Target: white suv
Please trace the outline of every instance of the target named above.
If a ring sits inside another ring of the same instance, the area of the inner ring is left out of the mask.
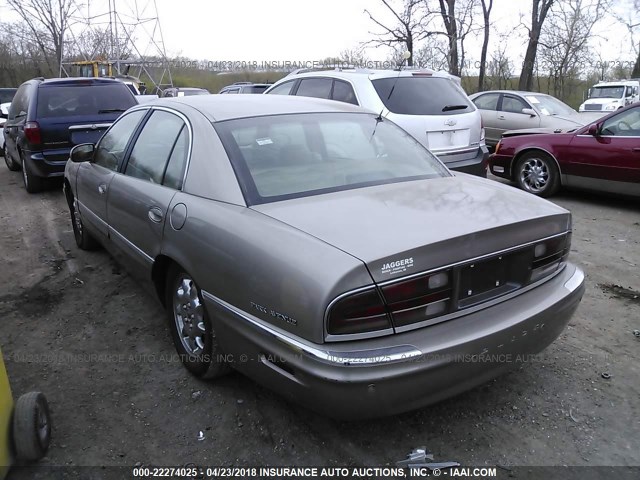
[[[358,105],[382,115],[399,125],[426,147],[451,169],[466,172],[485,177],[488,156],[480,114],[459,84],[459,79],[448,74],[426,70],[385,70],[345,69],[341,70],[308,71],[303,73],[295,72],[285,77],[266,90],[265,94],[297,95],[330,99]]]

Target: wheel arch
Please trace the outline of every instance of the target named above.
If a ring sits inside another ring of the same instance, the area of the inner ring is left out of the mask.
[[[155,290],[162,305],[166,308],[165,301],[165,287],[167,279],[167,275],[172,265],[180,265],[174,259],[164,254],[160,254],[155,259],[152,268],[151,275]]]
[[[516,153],[513,160],[512,164],[513,168],[511,170],[511,179],[516,182],[516,168],[515,168],[520,160],[525,154],[537,151],[541,152],[549,156],[553,161],[558,171],[559,176],[558,180],[562,185],[562,170],[558,161],[555,156],[551,152],[541,147],[534,146],[530,147],[526,147]]]

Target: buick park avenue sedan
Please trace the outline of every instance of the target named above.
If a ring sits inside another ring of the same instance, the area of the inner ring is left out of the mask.
[[[77,243],[81,249],[103,244],[136,274],[149,279],[166,310],[173,340],[186,368],[199,377],[217,377],[233,367],[290,399],[332,416],[350,419],[388,415],[420,407],[482,384],[515,363],[517,355],[539,352],[561,334],[584,293],[583,272],[567,261],[571,240],[570,212],[513,188],[461,173],[455,175],[406,132],[385,118],[352,105],[313,98],[221,95],[160,100],[130,108],[97,143],[75,146],[65,171],[65,190]]]

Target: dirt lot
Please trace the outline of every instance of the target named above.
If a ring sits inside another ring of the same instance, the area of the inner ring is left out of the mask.
[[[89,253],[77,250],[60,188],[37,195],[26,194],[19,174],[0,169],[0,342],[15,394],[37,389],[47,393],[54,421],[52,445],[42,464],[66,466],[93,465],[181,465],[191,462],[214,465],[393,465],[416,446],[426,445],[438,460],[454,460],[466,465],[640,465],[640,341],[632,332],[640,327],[640,203],[576,193],[563,193],[552,200],[574,212],[573,260],[587,271],[587,292],[567,331],[535,361],[482,387],[423,410],[381,420],[353,423],[334,422],[287,402],[236,373],[211,384],[191,377],[172,356],[174,351],[160,305],[125,274],[104,251]],[[29,478],[18,473],[11,478]],[[197,440],[201,430],[205,440]]]

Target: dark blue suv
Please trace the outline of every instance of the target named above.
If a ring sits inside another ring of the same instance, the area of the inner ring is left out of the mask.
[[[85,143],[96,143],[109,126],[127,109],[137,104],[135,97],[124,83],[117,80],[101,78],[68,78],[50,79],[36,78],[23,83],[14,96],[4,128],[6,160],[7,166],[14,171],[22,169],[25,187],[28,192],[33,193],[42,190],[45,178],[62,176],[70,150],[74,145]]]

